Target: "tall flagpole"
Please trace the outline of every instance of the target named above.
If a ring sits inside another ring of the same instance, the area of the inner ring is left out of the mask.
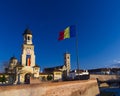
[[[76,29],[76,55],[77,61],[77,65],[78,75],[79,73],[80,65],[79,64],[79,60],[78,47],[78,33]]]

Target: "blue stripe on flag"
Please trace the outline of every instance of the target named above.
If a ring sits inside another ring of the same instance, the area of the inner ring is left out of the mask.
[[[73,26],[70,26],[70,37],[75,37],[76,35],[76,29],[75,25],[71,25]]]

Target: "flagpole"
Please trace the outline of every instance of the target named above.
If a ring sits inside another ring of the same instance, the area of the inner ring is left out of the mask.
[[[79,64],[79,60],[78,47],[78,33],[76,29],[76,53],[77,65],[78,75],[79,73],[80,65]]]

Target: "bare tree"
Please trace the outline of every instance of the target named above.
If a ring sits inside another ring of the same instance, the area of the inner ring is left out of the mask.
[[[9,62],[8,61],[3,61],[0,65],[1,65],[0,69],[1,67],[0,72],[5,72],[5,69],[8,68],[9,64]]]

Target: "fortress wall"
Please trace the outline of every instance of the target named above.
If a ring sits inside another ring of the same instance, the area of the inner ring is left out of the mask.
[[[120,75],[100,75],[92,74],[91,76],[90,74],[90,79],[96,79],[97,78],[101,81],[113,80],[114,79],[115,80],[120,79]]]
[[[63,82],[47,83],[34,84],[26,85],[21,85],[5,86],[0,86],[0,96],[97,96],[99,95],[99,91],[98,87],[97,82],[96,80],[87,80],[83,81],[75,81]]]

